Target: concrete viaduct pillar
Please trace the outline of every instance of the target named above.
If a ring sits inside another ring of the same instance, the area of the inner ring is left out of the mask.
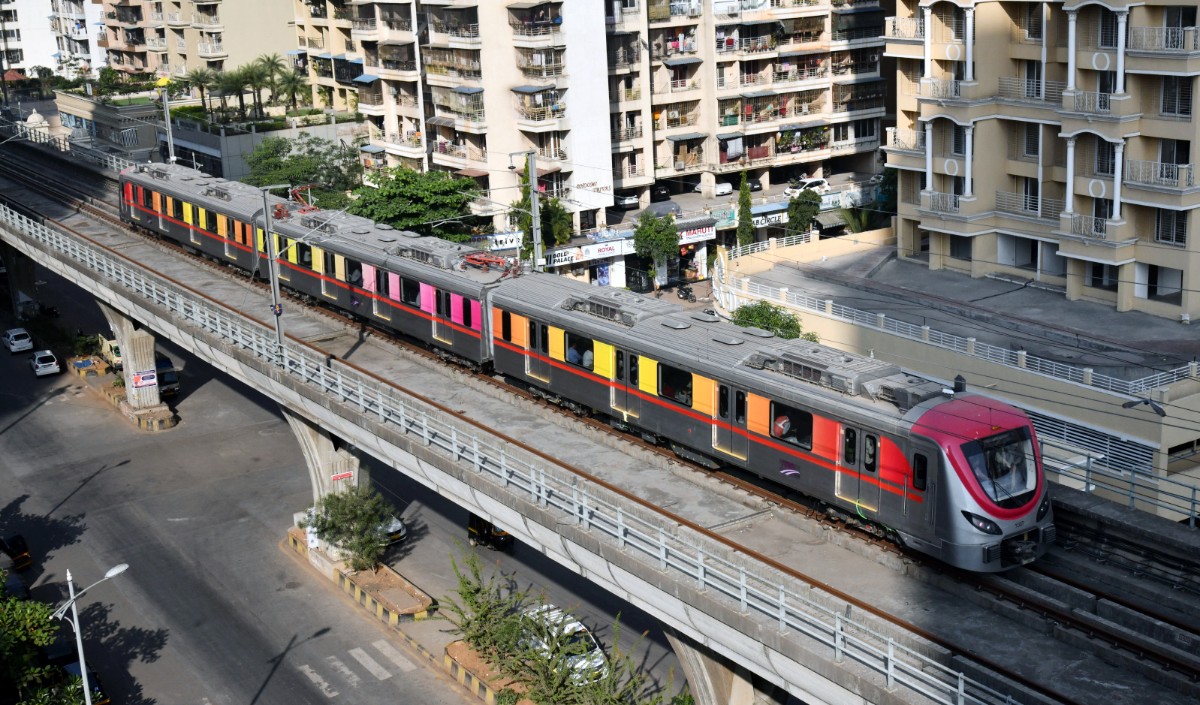
[[[143,386],[146,380],[139,373],[156,371],[155,348],[155,338],[149,331],[135,328],[135,322],[102,302],[98,302],[101,311],[108,322],[120,349],[125,387],[126,403],[133,414],[169,412],[161,401],[157,382]]]
[[[284,406],[279,406],[298,441],[312,481],[314,503],[327,494],[346,490],[369,483],[366,469],[348,444]]]
[[[7,278],[10,297],[10,309],[18,320],[36,315],[36,310],[28,305],[23,306],[21,294],[25,293],[29,298],[25,301],[33,301],[30,292],[34,292],[36,288],[36,277],[34,263],[10,245],[0,242],[0,255],[7,270]]]
[[[668,627],[664,627],[664,631],[680,663],[696,705],[781,705],[787,702],[787,692],[759,679],[757,688],[752,674]]]

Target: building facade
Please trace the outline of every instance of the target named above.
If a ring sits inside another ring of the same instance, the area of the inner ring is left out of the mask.
[[[2,61],[1,73],[15,69],[30,77],[34,75],[31,69],[37,66],[51,68],[56,66],[56,44],[52,26],[47,20],[51,13],[51,0],[11,0],[0,4],[0,57]]]
[[[717,180],[737,183],[743,171],[764,186],[805,174],[875,171],[885,90],[881,68],[883,14],[877,0],[612,0],[602,2],[423,0],[408,2],[297,1],[298,65],[307,66],[314,83],[333,93],[333,108],[354,104],[374,126],[372,143],[363,153],[368,169],[396,166],[447,170],[476,179],[486,196],[475,205],[477,214],[496,214],[496,226],[503,230],[505,205],[516,200],[524,152],[536,152],[540,190],[561,199],[583,231],[602,227],[615,195],[637,197],[644,206],[655,183],[677,193],[697,188],[711,195]]]
[[[104,19],[103,5],[95,0],[52,0],[50,21],[57,52],[55,63],[48,65],[66,78],[95,77],[99,69],[107,65],[107,50],[99,45],[98,38],[103,33]]]
[[[1195,3],[1168,2],[936,2],[901,0],[886,25],[887,54],[896,58],[897,126],[888,130],[884,147],[889,165],[899,169],[898,255],[927,262],[931,269],[952,269],[976,276],[1011,275],[1061,289],[1068,300],[1086,300],[1186,321],[1200,313],[1200,252],[1195,235],[1200,192],[1194,177],[1189,145],[1199,137],[1191,99],[1200,59]]]

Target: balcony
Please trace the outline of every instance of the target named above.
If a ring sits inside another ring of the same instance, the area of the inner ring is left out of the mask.
[[[643,130],[641,126],[634,126],[621,129],[612,130],[612,142],[618,142],[627,141],[643,137]]]
[[[1192,164],[1177,164],[1135,160],[1125,160],[1124,178],[1127,183],[1157,187],[1175,190],[1182,190],[1194,187],[1194,169]]]
[[[191,15],[178,12],[166,13],[166,22],[169,26],[176,27],[188,27],[192,25],[192,20]]]
[[[923,18],[919,17],[897,17],[893,16],[885,18],[885,29],[884,36],[891,40],[923,40],[925,32]]]
[[[1141,52],[1153,54],[1177,55],[1184,53],[1200,51],[1200,34],[1195,27],[1145,27],[1135,26],[1129,28],[1127,45],[1130,52]]]
[[[962,81],[950,79],[922,79],[919,85],[920,96],[924,98],[941,99],[957,99],[962,97]]]
[[[533,106],[519,105],[515,108],[518,120],[529,123],[544,123],[565,118],[565,104],[561,103],[557,103],[553,105],[539,107]]]
[[[298,41],[298,46],[302,48],[315,49],[324,49],[324,42],[322,38],[316,37],[300,37]]]
[[[167,51],[166,39],[163,37],[151,37],[146,40],[146,45],[149,50],[158,52]]]
[[[1108,232],[1110,223],[1109,219],[1077,214],[1071,217],[1071,233],[1085,238],[1106,239]]]
[[[1065,83],[1058,81],[1046,81],[1017,77],[999,77],[998,82],[998,97],[1009,100],[1032,103],[1043,103],[1056,105],[1062,105],[1062,93],[1065,88]]]
[[[1112,93],[1076,91],[1069,102],[1074,112],[1098,115],[1107,115],[1112,113]]]
[[[1040,198],[1022,193],[1006,192],[997,191],[995,195],[995,209],[1000,212],[1048,220],[1057,220],[1064,207],[1064,201],[1060,199]]]
[[[675,79],[653,87],[652,93],[657,94],[662,94],[679,93],[700,89],[700,78],[693,78],[691,79]]]
[[[925,148],[925,134],[923,130],[913,130],[890,127],[886,129],[886,137],[883,148],[890,149],[923,153]]]
[[[228,56],[228,52],[224,48],[223,44],[219,42],[203,41],[198,43],[197,47],[198,51],[198,55],[202,58],[210,59],[221,58]]]
[[[927,192],[927,210],[937,213],[956,214],[960,212],[960,195],[951,193],[931,192]]]
[[[209,31],[222,28],[222,23],[218,15],[214,14],[210,15],[197,13],[193,18],[192,26]]]
[[[475,23],[446,22],[435,20],[429,31],[429,43],[441,46],[448,46],[454,48],[469,48],[478,49],[481,45],[480,25]]]

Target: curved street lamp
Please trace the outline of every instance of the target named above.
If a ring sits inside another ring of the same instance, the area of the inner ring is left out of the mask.
[[[78,599],[93,587],[122,573],[129,568],[128,564],[122,563],[109,569],[101,579],[88,586],[77,594],[74,589],[74,585],[70,569],[66,572],[69,591],[69,599],[52,614],[53,617],[61,620],[65,618],[66,610],[71,609],[71,622],[75,633],[84,695],[86,705],[92,705],[90,686],[88,682],[88,670],[84,656],[83,645],[76,604]]]

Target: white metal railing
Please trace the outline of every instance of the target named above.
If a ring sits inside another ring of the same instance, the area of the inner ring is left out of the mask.
[[[1135,26],[1129,28],[1127,44],[1129,50],[1140,51],[1170,53],[1178,53],[1200,51],[1200,34],[1195,27],[1144,27]]]
[[[183,333],[235,358],[242,366],[287,387],[298,396],[362,427],[367,420],[420,445],[474,476],[473,484],[535,504],[558,518],[560,525],[571,525],[616,548],[641,566],[727,603],[731,611],[841,661],[848,660],[875,673],[882,687],[905,689],[946,705],[975,705],[1014,700],[844,614],[841,606],[805,585],[791,585],[774,571],[759,573],[763,566],[724,544],[680,525],[676,518],[651,509],[451,415],[355,369],[331,362],[317,350],[289,343],[279,348],[272,328],[226,308],[83,239],[43,225],[1,206],[0,223],[32,250],[38,250],[78,270],[78,278],[103,282],[117,296],[138,302],[138,306],[175,321]]]
[[[922,80],[919,85],[920,96],[934,98],[957,98],[961,97],[961,81],[950,79],[930,79],[926,80]]]
[[[1100,239],[1105,239],[1107,230],[1108,220],[1105,218],[1077,214],[1072,217],[1071,225],[1073,234]]]
[[[1065,88],[1065,83],[1060,81],[1049,81],[1017,77],[999,77],[998,82],[998,96],[1005,99],[1060,104],[1062,99],[1062,93]]]
[[[1177,164],[1139,160],[1126,160],[1123,172],[1126,182],[1167,187],[1177,189],[1188,188],[1194,186],[1194,169],[1192,164]]]
[[[47,145],[62,152],[66,152],[80,161],[96,165],[106,169],[118,172],[133,166],[134,162],[115,155],[72,143],[66,137],[55,137],[38,130],[31,129],[23,123],[16,123],[5,120],[0,120],[0,132],[11,137],[17,136],[35,143]]]
[[[885,37],[893,39],[923,39],[925,31],[923,17],[897,17],[893,16],[885,18]]]
[[[925,134],[923,130],[913,130],[902,128],[890,127],[886,129],[886,142],[884,146],[897,149],[901,149],[909,151],[923,151],[925,144]]]
[[[959,212],[960,204],[960,195],[952,193],[929,192],[929,210],[945,213],[955,213]]]
[[[1080,112],[1094,114],[1108,114],[1111,110],[1111,98],[1112,94],[1101,92],[1076,92],[1073,97],[1073,104],[1075,112]]]

